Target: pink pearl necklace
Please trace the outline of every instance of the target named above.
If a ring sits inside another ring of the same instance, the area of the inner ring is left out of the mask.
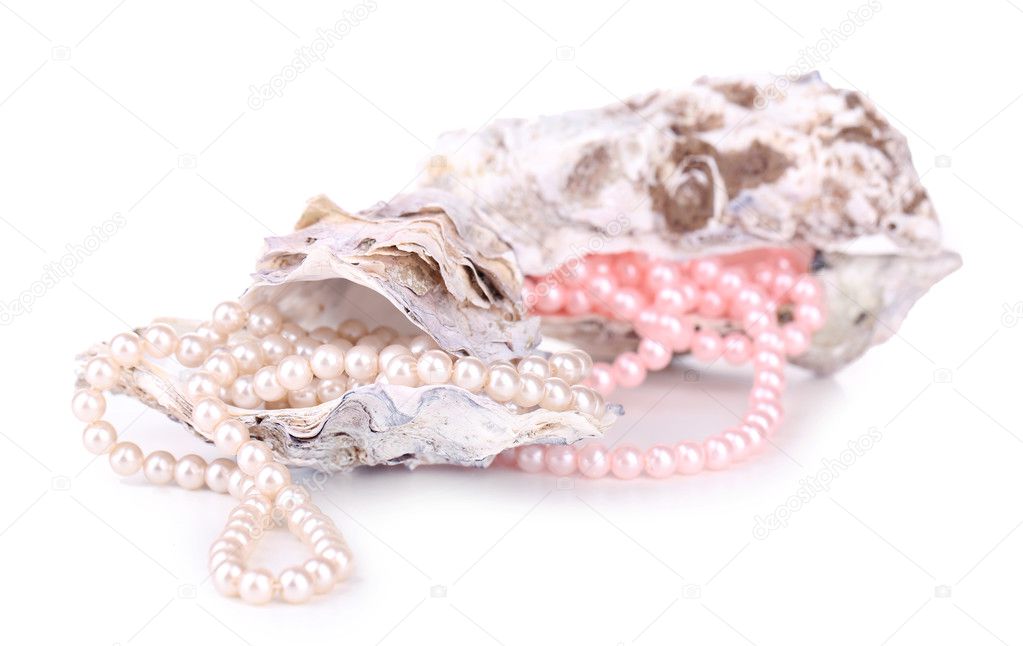
[[[610,449],[597,442],[580,447],[531,445],[503,452],[500,462],[514,465],[527,472],[547,471],[560,477],[580,473],[593,479],[611,474],[624,480],[644,474],[657,478],[724,469],[762,450],[777,430],[784,416],[781,400],[786,381],[783,371],[787,356],[799,355],[809,347],[810,336],[824,325],[822,293],[817,281],[807,274],[796,272],[794,258],[778,252],[764,259],[748,253],[724,259],[705,258],[687,262],[652,261],[641,254],[596,255],[561,266],[552,273],[527,280],[525,299],[534,312],[548,317],[596,315],[631,322],[640,340],[636,351],[619,354],[612,363],[595,363],[587,382],[606,398],[618,387],[639,387],[649,372],[666,368],[675,353],[690,352],[696,359],[710,364],[723,357],[731,365],[753,364],[754,375],[748,407],[739,424],[699,441],[682,441],[673,446],[656,445],[644,451],[630,445]]]

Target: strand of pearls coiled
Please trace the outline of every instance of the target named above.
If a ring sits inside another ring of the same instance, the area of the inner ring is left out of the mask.
[[[403,340],[391,328],[379,327],[370,332],[360,320],[346,320],[336,329],[321,327],[308,331],[284,319],[272,305],[258,305],[248,312],[236,302],[218,304],[210,321],[181,336],[169,325],[157,322],[138,334],[129,331],[113,337],[104,353],[87,361],[83,376],[89,387],[77,390],[72,399],[72,412],[84,423],[83,444],[92,454],[107,454],[112,470],[125,477],[141,471],[152,484],[176,484],[186,489],[208,488],[240,499],[211,548],[208,563],[214,586],[223,594],[261,605],[276,597],[295,604],[329,591],[352,573],[352,554],[333,521],[313,504],[309,490],[293,481],[287,467],[278,461],[268,443],[250,436],[250,430],[228,407],[250,410],[312,406],[342,397],[349,390],[376,381],[405,386],[452,384],[522,410],[540,407],[558,411],[575,410],[594,417],[604,414],[604,399],[592,388],[579,383],[589,375],[593,362],[581,351],[557,352],[549,361],[539,356],[488,365],[473,357],[452,357],[424,335]],[[162,449],[146,454],[133,442],[118,441],[116,429],[102,418],[106,410],[105,392],[117,386],[121,371],[174,357],[183,366],[194,369],[184,385],[193,406],[191,421],[194,427],[234,460],[222,458],[208,462],[194,453],[177,458]],[[245,561],[265,530],[282,524],[313,550],[314,557],[277,574],[247,567]]]
[[[784,368],[787,357],[803,353],[809,345],[811,335],[825,324],[821,287],[808,273],[796,271],[793,259],[783,254],[761,258],[703,258],[687,262],[654,261],[639,253],[614,255],[594,255],[527,282],[525,299],[535,313],[551,316],[583,316],[593,314],[631,322],[640,339],[636,351],[619,354],[612,363],[596,363],[587,382],[606,397],[618,387],[632,388],[641,385],[649,372],[666,368],[676,353],[689,352],[698,360],[712,364],[720,358],[735,366],[752,363],[754,371],[747,409],[737,425],[698,441],[682,441],[672,446],[659,444],[644,450],[628,445],[611,449],[597,442],[578,447],[530,445],[504,452],[499,460],[528,472],[548,471],[562,477],[578,472],[592,479],[610,474],[626,480],[644,474],[657,478],[724,469],[762,450],[781,424],[784,414],[781,401],[786,383]],[[723,324],[732,329],[723,334],[716,329]]]

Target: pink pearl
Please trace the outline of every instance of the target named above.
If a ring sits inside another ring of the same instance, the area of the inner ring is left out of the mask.
[[[775,272],[769,265],[760,265],[755,269],[753,279],[754,283],[768,290],[773,286],[775,276]]]
[[[645,306],[644,297],[638,290],[626,287],[619,289],[613,293],[611,303],[612,311],[616,318],[624,320],[634,320],[638,315],[641,309]]]
[[[785,364],[783,356],[775,352],[764,350],[758,350],[754,347],[754,353],[752,359],[753,367],[758,370],[763,369],[769,370],[781,371]]]
[[[777,328],[771,327],[762,331],[755,336],[754,343],[756,351],[769,351],[783,356],[785,352],[785,343],[780,331]]]
[[[821,329],[824,325],[824,314],[822,308],[816,305],[808,303],[798,304],[795,310],[795,320],[800,326],[810,332],[815,332]]]
[[[617,282],[610,276],[601,274],[592,277],[587,281],[586,288],[589,294],[597,307],[610,307],[614,293],[617,287]]]
[[[774,429],[770,418],[766,415],[760,412],[753,411],[747,413],[743,418],[743,427],[750,427],[758,429],[766,436],[772,434]]]
[[[643,339],[638,346],[638,354],[648,370],[655,371],[663,369],[671,362],[673,355],[672,351],[660,342],[652,339]]]
[[[574,257],[559,267],[556,273],[560,277],[563,284],[570,287],[578,287],[584,284],[586,280],[590,275],[588,266],[585,261],[580,260],[576,257]]]
[[[798,356],[808,349],[810,342],[810,338],[806,331],[797,324],[789,323],[783,326],[782,331],[785,347],[785,351],[788,356]]]
[[[692,267],[692,274],[697,284],[703,287],[707,287],[715,284],[721,271],[721,265],[718,260],[711,258],[702,258],[695,261]]]
[[[751,405],[764,401],[776,402],[780,399],[780,395],[778,391],[773,389],[762,386],[756,386],[749,392],[749,401]]]
[[[728,445],[724,439],[718,436],[713,436],[704,441],[703,447],[705,455],[705,465],[707,469],[714,470],[721,470],[727,468],[731,461]]]
[[[776,428],[780,425],[784,418],[784,412],[779,402],[775,401],[769,401],[761,400],[752,404],[752,411],[764,415],[770,421],[772,429]]]
[[[647,371],[641,358],[635,353],[627,352],[619,355],[615,360],[613,365],[615,381],[624,388],[632,388],[640,385],[646,377]]]
[[[590,276],[607,275],[612,274],[612,266],[610,261],[606,256],[594,255],[588,256],[586,261],[587,267],[586,271]]]
[[[563,288],[556,282],[550,281],[536,285],[536,299],[535,309],[539,312],[545,314],[552,314],[561,310],[564,305],[565,294]]]
[[[582,447],[577,453],[577,462],[580,473],[589,478],[597,478],[605,476],[610,472],[611,466],[610,456],[608,451],[604,446],[594,443]]]
[[[816,304],[820,302],[821,298],[821,290],[817,281],[807,276],[803,276],[799,280],[792,288],[790,294],[793,301],[797,303],[805,303]]]
[[[632,287],[639,287],[643,282],[644,277],[643,264],[632,254],[623,254],[616,259],[614,263],[614,270],[620,285]]]
[[[535,303],[535,281],[529,277],[523,279],[522,297],[526,305],[531,308]]]
[[[565,445],[555,445],[547,448],[545,461],[547,469],[553,474],[557,476],[568,476],[575,472],[576,468],[576,453],[573,447]]]
[[[578,316],[590,313],[592,308],[592,303],[589,295],[584,289],[567,289],[565,295],[565,300],[564,309],[568,315]]]
[[[639,475],[644,470],[644,459],[642,454],[637,448],[630,446],[625,446],[614,450],[611,455],[611,472],[617,477],[621,479],[630,479]]]
[[[677,465],[674,451],[670,448],[659,444],[648,449],[644,456],[644,468],[647,475],[656,478],[664,478],[673,475],[676,471]]]
[[[724,298],[730,300],[736,297],[744,285],[744,276],[740,270],[733,268],[729,268],[722,271],[715,284],[717,291]]]
[[[498,454],[494,459],[491,465],[498,466],[511,467],[517,465],[516,449],[507,449]]]
[[[708,289],[701,296],[698,311],[700,315],[709,318],[719,318],[725,311],[726,304],[722,296],[716,290]]]
[[[703,470],[706,461],[704,448],[700,443],[689,441],[683,441],[676,445],[675,449],[676,453],[677,472],[686,475],[690,475],[698,473]]]
[[[733,462],[737,462],[746,458],[750,453],[750,447],[748,439],[746,435],[737,429],[730,429],[722,433],[722,437],[728,446],[729,454]]]
[[[683,292],[674,286],[660,288],[656,293],[654,300],[654,307],[661,311],[676,314],[680,314],[684,313],[689,305],[686,301]]]
[[[767,329],[772,325],[775,319],[774,315],[765,310],[757,309],[748,311],[740,317],[742,329],[748,334],[754,336]]]
[[[602,362],[598,362],[593,365],[589,379],[591,386],[599,393],[606,398],[613,393],[617,386],[613,367],[609,364]]]
[[[545,465],[545,448],[541,445],[528,445],[517,448],[516,463],[520,469],[526,472],[533,473],[539,472],[543,470]]]
[[[767,300],[765,296],[758,287],[748,286],[744,286],[738,292],[733,300],[731,309],[733,317],[738,318],[742,318],[747,312],[755,310],[757,311],[762,310]]]
[[[653,307],[646,307],[639,312],[633,323],[636,333],[644,337],[651,337],[660,333],[660,319],[662,315],[659,310]]]
[[[716,331],[711,329],[702,329],[695,334],[693,339],[691,351],[694,357],[699,361],[708,362],[715,360],[721,355],[723,344],[720,334]]]
[[[781,300],[786,300],[790,297],[789,293],[795,282],[795,278],[791,273],[785,272],[778,272],[775,276],[771,291],[771,295],[776,299]]]
[[[653,337],[672,348],[676,352],[683,352],[689,349],[692,342],[695,329],[691,321],[667,314],[663,314],[659,318],[655,333]]]
[[[757,370],[754,374],[754,385],[771,388],[780,392],[785,388],[786,380],[782,372],[770,370]]]
[[[733,365],[740,365],[750,360],[752,349],[752,344],[749,338],[743,334],[737,332],[728,334],[724,339],[723,344],[723,355],[727,362]]]
[[[655,262],[648,267],[644,285],[648,291],[656,293],[659,289],[674,287],[680,279],[679,273],[674,265],[668,262]]]
[[[766,432],[756,427],[748,425],[742,425],[737,431],[744,436],[747,444],[749,454],[756,454],[761,452],[767,444],[766,437]]]

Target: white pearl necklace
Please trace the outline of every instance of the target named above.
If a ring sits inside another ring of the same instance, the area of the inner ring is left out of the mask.
[[[87,424],[82,437],[85,448],[96,455],[107,453],[112,470],[123,477],[142,471],[149,482],[228,493],[240,500],[210,550],[208,566],[216,589],[227,596],[239,596],[248,603],[263,604],[276,597],[296,604],[328,591],[351,575],[353,563],[350,550],[333,521],[314,505],[308,488],[292,482],[288,468],[277,460],[267,442],[250,437],[250,429],[229,411],[228,404],[248,410],[312,406],[340,398],[348,391],[375,381],[411,387],[449,383],[519,409],[540,407],[556,411],[575,410],[596,418],[604,413],[604,400],[595,390],[579,383],[588,376],[593,364],[586,353],[576,350],[523,358],[515,364],[501,360],[488,366],[475,357],[451,357],[424,334],[403,342],[392,328],[378,327],[370,333],[361,321],[347,320],[336,328],[320,327],[309,332],[282,317],[273,305],[259,305],[248,311],[235,302],[218,304],[211,321],[180,337],[167,323],[150,325],[140,334],[124,332],[111,339],[106,353],[87,362],[83,376],[89,387],[77,390],[71,401],[75,416]],[[107,407],[104,393],[118,385],[121,372],[173,356],[184,367],[195,369],[184,386],[193,406],[191,421],[195,428],[236,461],[222,458],[208,462],[193,453],[177,459],[162,449],[146,454],[133,442],[118,442],[115,428],[102,419]],[[313,557],[274,576],[270,571],[249,568],[245,561],[265,530],[283,524],[313,551]]]

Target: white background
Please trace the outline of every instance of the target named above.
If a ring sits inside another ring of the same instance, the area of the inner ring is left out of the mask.
[[[147,3],[140,0],[50,3],[6,0],[0,6],[0,299],[13,302],[96,227],[120,212],[126,224],[33,300],[32,311],[1,327],[4,413],[0,434],[0,629],[4,643],[345,643],[826,644],[1019,643],[1023,533],[1019,362],[1022,340],[1020,169],[1023,3],[982,0],[952,10],[951,3],[881,1],[880,9],[818,63],[826,81],[868,93],[910,141],[918,169],[945,225],[947,245],[961,252],[966,265],[923,298],[895,337],[831,379],[814,380],[794,371],[779,448],[738,469],[689,479],[569,482],[504,470],[366,470],[333,478],[317,500],[349,536],[360,568],[344,590],[304,606],[252,608],[220,597],[206,580],[205,553],[232,502],[225,496],[149,486],[138,476],[121,481],[79,446],[80,425],[69,413],[73,356],[89,344],[159,315],[205,316],[214,303],[241,293],[264,235],[289,231],[308,197],[324,192],[348,209],[362,208],[406,188],[440,131],[480,127],[496,116],[526,116],[605,104],[648,89],[686,85],[698,76],[786,70],[859,5],[855,1],[666,3],[650,0],[415,2],[386,0],[317,62],[256,111],[248,105],[250,86],[266,83],[355,4],[258,1]],[[614,431],[642,444],[699,436],[724,425],[744,397],[744,379],[707,373],[698,388],[685,386],[676,371],[623,398],[629,412]],[[763,541],[753,536],[754,520],[784,504],[800,483],[873,427],[883,439]],[[207,450],[158,414],[116,400],[112,417],[143,449]],[[261,553],[281,564],[300,555],[283,537]],[[560,46],[573,48],[573,60],[556,60]]]

